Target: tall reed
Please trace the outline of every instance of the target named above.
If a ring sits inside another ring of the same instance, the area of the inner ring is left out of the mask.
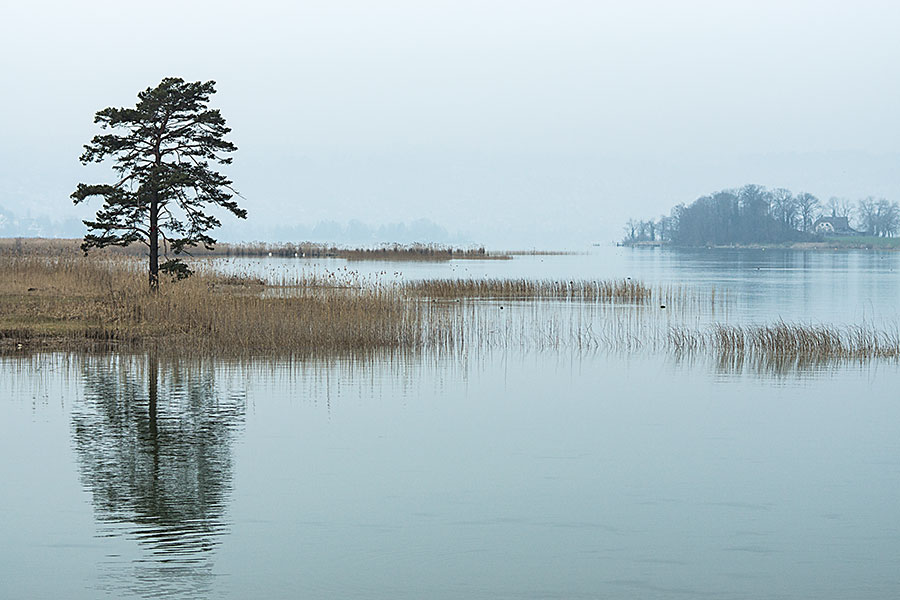
[[[721,356],[792,357],[816,358],[821,357],[847,359],[900,358],[900,332],[896,329],[878,329],[865,325],[839,326],[820,324],[794,324],[779,322],[774,324],[752,325],[738,325],[716,324],[705,331],[692,330],[681,327],[671,327],[668,334],[668,345],[677,352],[711,351]]]

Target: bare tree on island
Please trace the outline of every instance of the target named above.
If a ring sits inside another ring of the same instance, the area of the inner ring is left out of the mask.
[[[795,227],[798,216],[798,209],[797,202],[793,194],[790,190],[783,188],[776,188],[771,192],[772,204],[772,214],[781,223],[783,227],[792,229]]]
[[[830,212],[830,217],[850,217],[853,211],[850,201],[844,198],[833,196],[829,198],[829,199],[826,205],[827,212]]]
[[[893,237],[900,228],[900,205],[895,201],[890,203],[887,199],[870,196],[859,200],[857,212],[860,225],[868,235],[880,237]]]
[[[233,161],[225,154],[236,151],[236,146],[223,138],[231,131],[218,109],[208,109],[209,97],[215,93],[215,82],[186,82],[179,78],[165,78],[157,87],[140,91],[135,108],[106,108],[96,113],[94,122],[117,133],[95,135],[79,159],[84,164],[112,159],[119,180],[111,184],[79,184],[71,196],[75,205],[97,195],[105,201],[94,220],[83,221],[89,230],[81,247],[86,254],[90,249],[144,243],[148,248],[150,289],[158,289],[160,271],[180,279],[190,275],[191,271],[178,256],[199,245],[211,250],[216,241],[207,233],[222,223],[214,216],[204,211],[211,206],[221,207],[239,218],[246,218],[246,212],[232,199],[236,194],[229,179],[212,168],[210,163],[229,164]],[[165,259],[160,265],[160,254]]]
[[[802,232],[810,232],[817,212],[820,206],[820,202],[818,198],[812,194],[803,192],[797,195],[795,199]]]

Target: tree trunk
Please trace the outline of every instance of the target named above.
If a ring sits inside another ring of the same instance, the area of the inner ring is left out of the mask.
[[[158,273],[159,269],[158,260],[159,255],[158,248],[158,192],[154,190],[150,208],[149,247],[149,285],[152,292],[157,292],[159,287],[159,278]]]

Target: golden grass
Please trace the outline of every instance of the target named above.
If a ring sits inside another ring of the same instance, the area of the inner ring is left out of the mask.
[[[528,299],[548,299],[593,302],[612,302],[643,303],[650,302],[654,297],[653,290],[643,283],[630,280],[587,281],[583,280],[570,281],[534,280],[524,279],[442,279],[416,281],[405,284],[404,288],[408,293],[434,299],[448,300],[465,299],[500,299],[505,300]]]
[[[217,244],[213,251],[201,250],[193,254],[200,256],[253,257],[281,257],[285,258],[332,257],[354,260],[397,261],[443,261],[461,259],[504,260],[512,257],[504,253],[496,254],[488,252],[483,247],[461,248],[437,244],[412,244],[406,245],[396,244],[384,245],[374,248],[349,248],[304,242],[299,244],[287,243],[273,244],[267,243]]]
[[[439,301],[482,300],[505,300],[509,301],[544,300],[605,304],[624,304],[680,311],[709,312],[728,308],[728,298],[714,288],[705,291],[677,285],[659,286],[650,286],[642,282],[629,279],[591,280],[561,280],[505,279],[488,278],[484,279],[438,279],[407,282],[403,287],[404,291],[412,297],[421,297]]]
[[[284,354],[420,346],[426,333],[423,315],[426,311],[417,304],[402,301],[395,290],[381,288],[361,289],[338,289],[315,286],[299,289],[287,297],[269,297],[261,293],[266,288],[256,280],[200,274],[180,283],[162,281],[158,295],[149,293],[142,263],[124,258],[9,256],[0,256],[0,340],[8,345],[20,345],[83,348],[99,344],[141,347],[160,347],[174,352],[227,354],[260,353]]]
[[[82,239],[36,238],[0,238],[0,255],[39,256],[77,255],[81,254],[80,246]],[[137,256],[146,254],[146,248],[141,245],[134,245],[127,248],[111,247],[94,253],[98,255],[130,255]]]
[[[403,260],[426,261],[442,261],[466,259],[481,260],[507,260],[512,258],[509,254],[503,253],[494,254],[488,252],[482,247],[463,249],[440,245],[412,244],[414,245],[395,245],[376,248],[368,248],[346,249],[338,251],[337,256],[351,260],[369,260],[388,261]]]

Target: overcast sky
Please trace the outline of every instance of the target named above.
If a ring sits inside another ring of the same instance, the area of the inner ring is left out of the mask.
[[[94,132],[93,113],[106,106],[134,106],[137,92],[168,76],[218,81],[213,105],[222,109],[239,150],[229,170],[258,234],[271,226],[357,219],[372,225],[425,218],[493,246],[570,246],[618,238],[627,217],[656,216],[709,191],[751,183],[853,198],[872,194],[900,200],[900,2],[697,2],[435,1],[199,2],[158,0],[150,4],[115,1],[47,2],[5,2],[0,15],[0,141],[0,205],[19,214],[88,218],[99,205],[73,207],[68,197],[78,181],[103,181],[109,170],[81,167],[76,158]]]

